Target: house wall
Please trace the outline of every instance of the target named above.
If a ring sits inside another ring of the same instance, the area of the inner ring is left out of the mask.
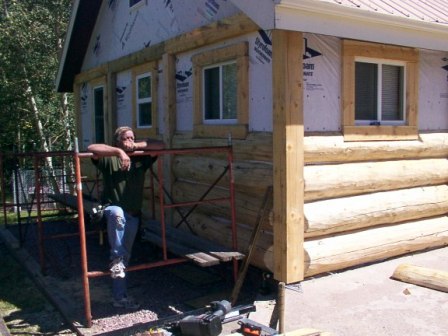
[[[168,0],[160,1],[143,1],[143,5],[130,9],[127,1],[116,0],[104,2],[100,11],[84,61],[82,71],[93,68],[107,62],[135,52],[143,48],[152,46],[181,34],[223,18],[231,16],[237,13],[238,9],[232,5],[230,1],[220,0],[199,0],[177,1]]]
[[[448,153],[445,144],[448,138],[444,130],[448,129],[448,84],[446,71],[447,57],[446,52],[420,50],[419,121],[418,126],[421,131],[440,131],[433,135],[421,134],[420,140],[346,143],[341,135],[341,54],[340,39],[336,37],[304,33],[304,55],[297,55],[303,64],[303,96],[304,130],[309,132],[305,138],[305,228],[306,276],[339,269],[411,251],[448,243],[446,227],[446,204],[442,201],[446,194],[442,186],[448,182],[443,163]],[[264,193],[273,183],[273,156],[272,41],[271,32],[255,31],[247,34],[176,53],[176,131],[172,139],[172,147],[227,145],[227,139],[193,138],[193,83],[191,58],[197,53],[246,41],[249,46],[249,132],[247,138],[233,141],[235,160],[234,168],[239,242],[243,250],[247,246],[260,209]],[[173,180],[172,191],[176,200],[183,201],[199,198],[213,179],[225,166],[225,160],[218,157],[189,157],[175,157],[172,163]],[[191,216],[192,227],[201,235],[230,246],[230,235],[222,234],[229,231],[229,208],[206,205]],[[118,125],[131,123],[132,81],[131,69],[122,69],[116,73],[116,115]],[[105,62],[130,54],[139,49],[136,37],[130,35],[121,51],[102,42],[100,53],[87,55],[84,68],[88,73]],[[273,270],[273,221],[264,225],[262,234],[257,244],[253,264],[265,269]],[[164,23],[157,32],[145,15],[146,23],[155,38],[148,45],[150,50],[162,36],[175,36],[179,26],[186,32],[190,29],[170,17],[166,7],[161,6],[157,12],[147,13],[149,18],[171,19],[173,35],[162,35]],[[90,121],[88,112],[91,86],[89,81],[82,84],[79,92],[81,97],[80,111],[84,146],[89,140]],[[99,22],[96,31],[111,29],[106,23],[120,23],[122,34],[115,34],[114,38],[119,40],[134,15],[136,31],[144,31],[142,16],[129,14],[128,20],[121,20],[107,12]],[[158,84],[160,112],[158,116],[159,129],[163,134],[166,109],[164,88],[168,87],[160,56],[158,60],[159,80]],[[372,221],[368,208],[359,207],[356,215],[351,212],[354,204],[378,205],[379,216]],[[215,17],[230,15],[235,9],[224,1]],[[419,213],[411,199],[423,199],[428,209]],[[389,203],[378,203],[383,199],[398,199],[408,203],[399,203],[389,212]],[[211,196],[220,197],[226,190],[228,181],[223,181]],[[396,236],[385,253],[383,237]],[[88,50],[94,50],[101,34],[96,33]],[[193,2],[189,5],[195,6],[197,15],[204,1]],[[429,175],[435,166],[442,167],[440,173]],[[421,236],[424,227],[426,241],[414,238]],[[200,15],[199,26],[206,21],[204,15]],[[120,4],[113,10],[118,17]],[[437,218],[436,222],[427,222],[432,218]],[[402,232],[409,232],[409,236],[402,236]],[[403,207],[409,211],[399,212]],[[113,11],[105,6],[104,11]],[[375,238],[370,242],[369,235]]]
[[[254,33],[213,45],[212,45],[183,54],[177,55],[176,71],[177,105],[177,131],[193,131],[193,95],[192,56],[206,50],[210,50],[220,48],[238,43],[243,41],[247,41],[249,45],[249,90],[250,94],[249,103],[249,130],[252,132],[272,132],[272,52],[270,32],[259,31]]]
[[[341,61],[340,38],[314,34],[304,34],[304,41],[307,52],[304,56],[304,116],[305,130],[310,132],[341,131]],[[420,50],[419,79],[419,120],[418,125],[420,130],[427,131],[448,129],[448,53],[440,51]]]

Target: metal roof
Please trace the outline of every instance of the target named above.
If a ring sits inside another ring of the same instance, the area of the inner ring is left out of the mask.
[[[320,2],[331,3],[359,10],[361,10],[405,18],[432,23],[448,24],[448,0],[314,0]]]

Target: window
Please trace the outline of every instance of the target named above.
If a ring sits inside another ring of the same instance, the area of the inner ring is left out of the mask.
[[[93,87],[93,96],[94,118],[94,142],[99,143],[104,143],[105,141],[104,113],[104,86]]]
[[[194,136],[199,137],[228,138],[229,134],[236,139],[243,139],[247,136],[248,120],[248,47],[246,42],[197,54],[192,57],[194,78],[194,127],[193,132]]]
[[[137,76],[137,93],[136,97],[137,115],[137,128],[148,128],[152,126],[152,102],[151,81],[151,77],[149,73],[142,74],[144,75]]]
[[[224,122],[237,122],[237,97],[237,71],[236,62],[233,62],[225,64],[204,68],[203,81],[204,103],[203,101],[204,111],[203,123]]]
[[[343,125],[344,139],[348,141],[365,140],[391,140],[414,139],[418,138],[417,117],[417,106],[418,84],[417,70],[418,62],[418,51],[408,48],[353,41],[343,41],[343,97],[342,101],[343,115]]]
[[[133,76],[133,128],[137,138],[146,138],[151,136],[155,137],[157,134],[157,77],[157,64],[152,62],[136,67],[132,70]]]
[[[379,62],[367,60],[357,61],[355,63],[355,114],[356,124],[368,124],[372,125],[391,124],[403,124],[404,120],[405,92],[404,88],[405,74],[405,66],[390,64],[387,62]]]

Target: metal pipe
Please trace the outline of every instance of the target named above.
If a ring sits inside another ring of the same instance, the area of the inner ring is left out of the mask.
[[[92,318],[91,309],[90,294],[88,274],[87,252],[86,243],[83,203],[82,186],[81,176],[80,159],[77,139],[75,139],[75,150],[74,154],[75,168],[75,175],[77,199],[78,214],[81,257],[82,276],[83,284],[84,298],[85,312],[85,316],[89,329],[92,325]]]

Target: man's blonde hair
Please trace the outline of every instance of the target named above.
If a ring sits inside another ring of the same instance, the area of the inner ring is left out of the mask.
[[[122,134],[128,131],[132,131],[133,133],[133,129],[131,127],[127,126],[122,126],[120,127],[119,127],[115,130],[114,137],[115,144],[118,144],[121,140],[121,138]]]

